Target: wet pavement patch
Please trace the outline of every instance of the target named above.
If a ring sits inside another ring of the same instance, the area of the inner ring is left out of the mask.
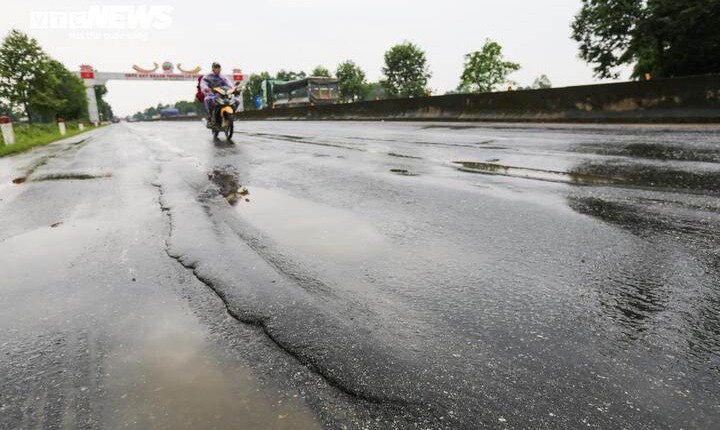
[[[662,201],[653,202],[645,199],[632,198],[620,199],[602,195],[570,195],[567,200],[569,207],[581,214],[590,216],[625,229],[638,236],[645,236],[659,234],[667,234],[672,236],[676,239],[690,235],[695,237],[694,242],[714,240],[720,219],[720,212],[710,205],[692,210],[676,202]],[[708,244],[708,248],[714,248],[713,244]]]
[[[224,197],[229,204],[233,206],[243,200],[247,202],[251,201],[247,197],[249,194],[249,190],[241,185],[239,182],[237,173],[231,169],[223,171],[223,170],[216,169],[209,173],[208,177],[218,188],[219,194]]]
[[[364,151],[364,149],[343,145],[331,143],[320,142],[310,141],[305,138],[301,136],[287,135],[282,134],[260,133],[242,133],[251,136],[255,136],[274,140],[294,142],[299,143],[319,146],[328,147],[347,149],[357,151]]]
[[[87,142],[88,142],[89,138],[85,138],[87,139],[78,140],[80,141],[70,143],[69,147],[81,145]]]
[[[30,180],[36,182],[50,181],[71,180],[90,180],[97,179],[108,178],[112,176],[110,173],[106,174],[98,175],[84,174],[69,173],[65,174],[51,174],[39,176]]]
[[[573,168],[572,173],[578,175],[606,176],[616,178],[622,178],[621,182],[627,185],[652,188],[678,189],[720,192],[720,171],[716,171],[682,170],[663,165],[631,163],[587,162]]]
[[[429,125],[422,127],[423,130],[434,129],[441,129],[460,130],[464,130],[480,128],[478,126],[470,125],[446,125],[442,124],[444,125]]]
[[[530,168],[511,166],[488,162],[456,161],[453,164],[459,165],[458,170],[465,172],[492,175],[497,175],[515,177],[553,182],[559,182],[580,185],[605,185],[609,184],[622,183],[622,178],[615,178],[607,176],[586,173],[574,172],[567,172]]]
[[[620,156],[668,161],[720,162],[720,148],[713,148],[701,147],[671,143],[643,143],[637,142],[624,145],[612,144],[583,144],[572,149],[576,152],[589,153],[601,155]]]
[[[717,233],[720,223],[720,210],[710,202],[693,211],[684,199],[675,201],[647,199],[636,193],[619,197],[615,192],[589,195],[573,194],[567,197],[568,206],[580,214],[586,215],[627,231],[641,239],[638,247],[630,250],[606,271],[591,275],[587,282],[597,291],[601,312],[619,326],[613,335],[619,340],[635,342],[658,331],[659,327],[667,323],[666,316],[685,306],[689,306],[683,313],[688,325],[672,323],[672,330],[684,332],[691,357],[685,357],[696,369],[706,369],[714,361],[703,358],[708,354],[717,357],[720,302],[714,287],[720,282],[717,270],[720,254]],[[704,274],[699,278],[686,278],[693,272]]]
[[[412,159],[421,159],[423,158],[419,157],[407,155],[400,154],[392,152],[389,152],[388,155],[394,157]]]
[[[281,134],[279,134],[265,133],[259,132],[254,135],[265,137],[278,138],[279,138],[287,140],[302,140],[303,136]]]
[[[611,185],[629,187],[668,189],[677,189],[716,192],[720,191],[720,171],[695,171],[681,170],[661,165],[630,163],[597,162],[589,161],[581,164],[566,172],[524,167],[510,166],[489,162],[456,161],[452,163],[459,165],[458,169],[464,172],[477,173],[491,175],[498,175],[579,185]]]
[[[572,209],[581,214],[591,216],[602,220],[608,223],[622,227],[638,235],[642,235],[649,232],[656,232],[664,230],[665,226],[660,220],[642,213],[630,204],[620,202],[612,201],[598,197],[586,197],[572,196],[568,198],[568,204]]]
[[[233,140],[224,140],[219,138],[215,138],[217,139],[214,139],[214,146],[217,148],[221,149],[225,149],[235,147]]]
[[[390,169],[390,172],[400,175],[405,176],[418,176],[418,174],[409,172],[408,170],[404,169],[399,169],[395,168],[397,169]]]

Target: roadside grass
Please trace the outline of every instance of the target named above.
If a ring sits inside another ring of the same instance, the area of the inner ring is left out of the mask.
[[[14,124],[14,130],[16,139],[16,143],[11,145],[2,145],[0,136],[0,157],[19,153],[30,149],[36,147],[49,144],[58,140],[65,139],[83,133],[94,128],[86,124],[85,131],[80,131],[76,122],[68,122],[66,125],[66,133],[63,137],[59,131],[57,124]]]

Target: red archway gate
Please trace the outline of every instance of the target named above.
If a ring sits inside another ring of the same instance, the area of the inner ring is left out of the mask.
[[[162,63],[162,70],[158,71],[161,67],[155,62],[153,68],[145,68],[135,65],[133,67],[134,72],[99,72],[90,65],[81,65],[79,75],[85,84],[88,103],[88,111],[90,121],[97,125],[100,121],[99,112],[94,89],[95,85],[105,85],[109,80],[152,81],[197,81],[202,76],[200,67],[196,67],[192,69],[188,70],[183,69],[181,64],[177,64],[178,73],[175,72],[175,66],[169,62]],[[232,75],[225,75],[233,82],[242,85],[246,79],[241,69],[234,68]],[[241,104],[240,111],[244,110]]]

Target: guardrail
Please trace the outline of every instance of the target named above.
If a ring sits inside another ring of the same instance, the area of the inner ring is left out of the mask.
[[[322,105],[247,111],[238,114],[238,118],[245,120],[387,120],[410,121],[568,122],[657,123],[720,123],[720,74],[669,79],[569,87],[538,90],[527,90],[477,94],[460,94],[404,99],[395,99],[331,105]]]

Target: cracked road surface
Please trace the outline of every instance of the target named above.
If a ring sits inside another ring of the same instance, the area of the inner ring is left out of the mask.
[[[669,126],[534,126],[477,124],[318,122],[241,122],[233,144],[213,141],[199,123],[123,123],[0,161],[0,400],[0,428],[199,428],[281,429],[672,428],[701,429],[720,427],[720,135],[717,127]]]

